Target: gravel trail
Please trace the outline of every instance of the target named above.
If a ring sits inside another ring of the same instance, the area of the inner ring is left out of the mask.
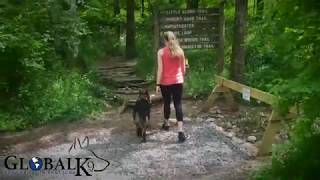
[[[43,135],[39,138],[33,138],[25,141],[21,140],[22,136],[27,138],[29,132],[24,132],[14,136],[14,138],[7,135],[1,136],[0,141],[3,145],[2,148],[0,169],[1,179],[49,179],[109,179],[113,180],[120,179],[201,179],[225,179],[235,180],[246,179],[249,172],[257,163],[249,150],[255,149],[254,146],[239,139],[232,137],[228,137],[214,122],[203,119],[199,122],[199,118],[185,118],[185,131],[189,137],[185,143],[177,143],[177,130],[173,123],[170,131],[165,131],[159,130],[160,121],[155,120],[147,134],[147,143],[141,143],[141,140],[135,136],[135,130],[129,113],[119,117],[113,114],[106,113],[95,120],[92,119],[65,125],[61,125],[54,130]],[[75,171],[59,171],[55,173],[48,173],[44,170],[37,171],[25,170],[7,170],[4,166],[4,159],[9,155],[14,155],[25,158],[25,167],[33,156],[41,158],[48,157],[54,159],[54,165],[60,157],[63,164],[67,164],[66,158],[87,157],[93,158],[95,168],[101,168],[106,166],[106,162],[96,157],[97,156],[111,163],[103,172],[90,172],[91,176],[74,176]],[[160,119],[161,115],[161,106],[153,108],[154,119]],[[77,142],[74,148],[70,148],[75,138],[79,138],[82,149]],[[9,143],[5,144],[10,138],[15,139],[17,143],[11,144]],[[52,129],[52,127],[38,128],[38,132],[46,132],[46,128]],[[85,137],[89,138],[88,147],[86,141],[83,141]]]

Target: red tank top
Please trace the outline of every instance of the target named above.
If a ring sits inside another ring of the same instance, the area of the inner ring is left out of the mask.
[[[166,48],[163,48],[162,61],[163,68],[162,73],[160,84],[164,85],[179,84],[183,83],[184,82],[183,69],[183,62],[182,57],[178,56],[175,56],[171,55],[170,49],[168,47],[164,47]]]

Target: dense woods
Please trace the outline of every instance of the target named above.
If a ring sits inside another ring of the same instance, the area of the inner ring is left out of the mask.
[[[150,82],[151,87],[154,87],[155,45],[159,42],[154,37],[154,30],[157,26],[156,22],[158,9],[179,8],[204,8],[224,6],[225,31],[224,62],[218,61],[217,50],[187,50],[186,55],[189,60],[190,70],[186,79],[186,93],[194,98],[205,98],[214,87],[213,76],[221,69],[222,75],[281,97],[281,103],[274,106],[284,112],[294,105],[298,105],[300,115],[286,126],[291,134],[286,144],[275,146],[272,157],[272,163],[251,175],[255,179],[320,179],[319,169],[320,165],[320,83],[319,79],[320,63],[320,1],[316,0],[267,0],[176,0],[135,0],[44,0],[40,1],[28,0],[1,0],[0,5],[0,131],[11,131],[24,129],[55,121],[76,119],[97,111],[101,111],[106,105],[114,102],[113,87],[100,83],[95,70],[96,63],[108,57],[120,56],[131,60],[137,59],[137,71],[140,76]]]

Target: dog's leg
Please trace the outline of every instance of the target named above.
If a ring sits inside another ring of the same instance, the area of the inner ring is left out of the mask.
[[[150,112],[151,114],[150,107],[147,112],[146,121],[147,119],[146,126],[147,129],[151,127],[150,116]]]
[[[138,137],[142,136],[140,124],[136,121],[136,117],[137,111],[135,107],[133,107],[133,120],[136,126],[136,134]]]
[[[137,136],[140,136],[138,137],[142,136],[142,128],[137,126],[136,131]]]
[[[150,111],[149,109],[147,116],[147,120],[150,121]]]
[[[135,107],[133,107],[133,119],[135,122],[136,118],[137,111]]]
[[[150,128],[151,124],[150,119],[150,113],[149,113],[146,118],[146,127],[147,129]]]
[[[146,127],[143,127],[142,130],[142,142],[146,142]]]

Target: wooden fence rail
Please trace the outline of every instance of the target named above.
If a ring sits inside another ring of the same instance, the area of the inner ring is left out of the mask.
[[[225,78],[217,75],[215,77],[216,86],[212,91],[208,99],[201,109],[201,112],[207,112],[214,103],[221,93],[223,94],[226,99],[227,103],[231,109],[236,109],[236,106],[231,90],[241,93],[247,92],[249,96],[272,106],[277,104],[280,98],[273,95],[269,93],[259,90]],[[276,134],[280,130],[281,121],[289,117],[296,113],[294,108],[291,109],[290,114],[286,115],[286,117],[282,116],[277,110],[273,108],[271,115],[269,118],[268,124],[264,133],[261,144],[259,147],[258,155],[266,155],[270,153],[272,148],[273,141]]]

